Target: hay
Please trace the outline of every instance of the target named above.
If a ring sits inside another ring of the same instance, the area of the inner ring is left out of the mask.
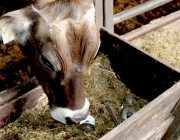
[[[0,43],[0,69],[7,67],[9,64],[10,62],[11,64],[19,61],[19,60],[24,58],[24,57],[19,47],[15,44],[7,45],[3,45],[5,44]]]
[[[25,63],[26,58],[23,54],[18,45],[14,44],[12,44],[4,45],[1,41],[0,43],[0,91],[9,89],[13,87],[22,83],[22,82],[27,80],[32,77],[32,72],[31,74],[30,68],[27,63]]]
[[[168,63],[172,66],[178,69],[180,69],[180,43],[179,39],[180,33],[180,28],[168,26],[164,26],[164,27],[157,29],[157,30],[147,34],[144,36],[134,40],[131,42],[134,44],[138,47],[142,48],[156,57],[157,57],[163,61]],[[157,22],[156,20],[152,22]]]
[[[128,96],[136,96],[128,89],[127,89],[125,85],[116,78],[115,74],[110,67],[110,63],[106,55],[100,54],[92,63],[86,76],[85,81],[85,89],[86,95],[90,102],[90,107],[91,115],[95,117],[96,123],[95,130],[89,133],[86,133],[79,129],[79,124],[75,125],[64,125],[52,119],[50,116],[47,97],[44,93],[38,103],[33,109],[27,110],[21,114],[20,118],[6,126],[5,128],[0,130],[0,137],[2,137],[6,134],[11,133],[16,134],[20,140],[54,140],[69,139],[78,140],[83,139],[81,140],[88,139],[98,139],[111,130],[115,127],[115,125],[106,108],[101,102],[105,100],[108,101],[115,114],[119,121],[123,121],[121,118],[121,114],[118,108],[123,103],[123,99]],[[133,107],[136,111],[148,103],[146,100],[136,97],[138,100]],[[124,107],[126,108],[128,105],[125,104]]]

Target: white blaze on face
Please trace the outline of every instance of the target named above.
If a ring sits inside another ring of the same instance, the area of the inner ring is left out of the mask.
[[[68,124],[66,122],[66,118],[74,119],[77,120],[75,119],[82,121],[80,120],[85,119],[84,116],[86,115],[89,110],[89,102],[86,97],[85,102],[84,107],[78,110],[71,110],[67,108],[57,107],[56,107],[51,110],[50,111],[51,117],[56,120],[64,124]]]

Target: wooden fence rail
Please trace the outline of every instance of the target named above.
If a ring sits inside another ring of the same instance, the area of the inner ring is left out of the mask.
[[[172,1],[174,0],[150,0],[146,2],[134,7],[116,14],[114,16],[113,13],[113,0],[94,0],[94,2],[96,10],[96,23],[98,28],[100,29],[102,27],[107,27],[105,28],[113,32],[114,30],[114,25],[119,23],[123,21],[131,18],[143,13],[151,10],[157,7],[162,6],[162,5]]]

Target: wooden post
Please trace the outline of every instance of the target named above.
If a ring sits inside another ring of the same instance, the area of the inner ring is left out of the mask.
[[[105,27],[112,32],[114,32],[114,28],[113,17],[113,0],[104,0],[104,27]]]
[[[96,24],[99,30],[101,27],[105,27],[109,30],[113,32],[114,30],[113,15],[113,1],[111,0],[94,0],[95,7],[96,11],[96,15],[95,20],[96,18]]]
[[[95,16],[96,24],[99,30],[102,26],[103,28],[103,0],[96,0],[94,1],[96,12]]]

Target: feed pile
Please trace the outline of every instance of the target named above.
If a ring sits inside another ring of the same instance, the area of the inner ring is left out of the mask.
[[[1,41],[0,46],[0,91],[8,89],[13,87],[17,85],[22,83],[22,82],[27,80],[32,77],[33,77],[31,73],[30,68],[27,63],[26,61],[27,61],[25,57],[19,47],[15,44],[12,44],[4,45]]]
[[[110,105],[113,111],[119,122],[124,121],[121,117],[121,113],[119,110],[119,108],[124,102],[125,97],[135,97],[138,101],[132,106],[136,111],[145,106],[148,102],[145,100],[135,96],[125,85],[116,78],[115,74],[110,67],[110,63],[106,55],[100,54],[92,63],[86,76],[85,81],[85,87],[86,95],[90,102],[90,107],[91,115],[95,117],[96,123],[95,130],[91,131],[90,133],[86,133],[81,130],[79,124],[75,125],[64,125],[52,119],[50,116],[47,98],[45,94],[41,97],[39,103],[33,108],[22,113],[19,119],[11,123],[4,128],[0,130],[0,138],[7,134],[15,134],[21,140],[50,140],[71,139],[75,140],[83,139],[81,140],[88,139],[98,139],[111,130],[116,126],[102,101],[107,101]],[[129,106],[126,104],[124,104],[124,108],[127,108]]]
[[[179,28],[175,26],[165,26],[163,27],[158,29],[143,36],[136,39],[132,41],[131,42],[137,46],[145,50],[161,60],[165,62],[178,69],[180,69],[180,38],[179,40],[180,32],[180,28]],[[151,22],[152,23],[157,22],[162,19],[158,19]]]

